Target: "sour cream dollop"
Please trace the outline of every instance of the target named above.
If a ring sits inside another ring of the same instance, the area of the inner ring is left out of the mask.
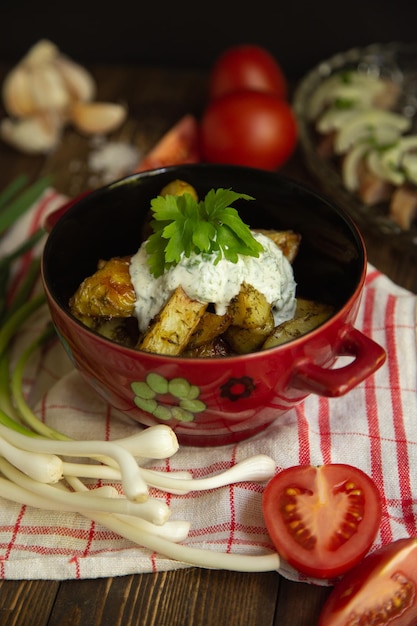
[[[135,311],[140,331],[145,332],[151,321],[161,310],[177,287],[181,286],[190,298],[202,302],[212,303],[218,316],[225,314],[229,303],[239,292],[241,285],[245,282],[261,292],[272,306],[275,326],[293,317],[295,312],[296,304],[295,292],[296,284],[291,264],[276,244],[264,234],[252,232],[253,236],[261,243],[264,249],[257,257],[239,255],[237,263],[222,259],[215,265],[216,254],[192,254],[188,257],[183,257],[179,263],[157,278],[150,273],[147,261],[146,242],[142,243],[136,254],[131,257],[130,274],[136,297]]]

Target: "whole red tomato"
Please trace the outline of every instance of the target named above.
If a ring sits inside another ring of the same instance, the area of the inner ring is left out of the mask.
[[[351,624],[368,625],[416,626],[417,619],[417,538],[404,538],[393,542],[372,553],[346,574],[333,590],[327,600],[320,615],[319,626],[345,626]]]
[[[268,483],[263,496],[263,512],[269,534],[279,554],[291,565],[299,571],[309,576],[322,579],[332,579],[346,572],[362,559],[370,548],[378,531],[381,519],[381,500],[379,492],[373,480],[360,469],[346,464],[327,464],[318,467],[309,465],[293,466],[280,472]]]
[[[232,47],[223,52],[214,63],[209,78],[209,98],[213,99],[225,94],[246,89],[272,93],[280,98],[285,99],[287,95],[287,83],[286,78],[280,66],[273,56],[265,49],[259,46],[249,44]]]
[[[277,170],[290,156],[295,148],[297,140],[297,127],[295,117],[288,103],[271,94],[248,90],[226,94],[210,102],[203,114],[200,126],[200,147],[203,159],[209,162],[240,165],[269,170]]]

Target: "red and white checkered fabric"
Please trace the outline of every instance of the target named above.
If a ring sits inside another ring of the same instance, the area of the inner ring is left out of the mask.
[[[356,465],[373,477],[381,492],[383,505],[383,519],[373,549],[400,537],[417,534],[417,471],[416,296],[397,286],[370,265],[356,326],[386,348],[388,357],[385,365],[374,375],[342,398],[327,399],[312,395],[262,433],[245,442],[224,447],[206,449],[183,447],[169,460],[152,463],[152,467],[167,471],[186,469],[198,478],[217,473],[254,454],[266,454],[275,459],[277,470],[296,464],[341,462]],[[186,567],[134,544],[78,514],[44,511],[0,499],[0,579],[79,579],[158,571]],[[140,427],[110,407],[90,390],[73,368],[59,343],[55,342],[46,352],[31,361],[25,382],[31,401],[42,420],[76,439],[112,439],[130,434]],[[242,483],[206,492],[194,492],[187,495],[157,495],[168,503],[172,511],[171,520],[183,519],[191,522],[191,530],[185,543],[208,550],[249,554],[264,554],[273,550],[261,512],[262,484]],[[20,220],[0,246],[1,256],[36,228],[45,214],[61,203],[64,198],[49,189],[30,213]],[[43,317],[48,315],[45,307],[18,339],[22,346],[39,328]],[[25,271],[28,261],[27,255],[16,268],[15,281]],[[293,572],[282,569],[283,576],[297,579]]]

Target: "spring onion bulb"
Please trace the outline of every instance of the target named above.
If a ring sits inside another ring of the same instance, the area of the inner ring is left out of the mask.
[[[17,484],[13,481],[2,476],[0,476],[0,497],[19,504],[41,509],[54,511],[70,511],[71,509],[65,507],[61,503],[39,495],[30,490],[23,487]]]
[[[172,456],[179,450],[179,443],[174,431],[169,426],[162,424],[158,424],[147,428],[139,432],[125,438],[121,438],[114,441],[118,445],[129,451],[133,456],[151,459],[164,459]]]
[[[169,507],[164,502],[150,497],[146,502],[134,502],[123,497],[105,497],[95,494],[93,490],[86,492],[66,492],[62,488],[49,484],[45,484],[33,479],[21,472],[14,466],[8,463],[4,458],[0,457],[0,470],[6,478],[42,497],[50,499],[55,503],[61,503],[64,510],[71,510],[76,512],[91,511],[89,510],[138,516],[158,525],[165,523],[171,514]]]
[[[106,465],[101,465],[86,463],[87,464],[63,462],[63,473],[69,482],[70,477],[76,477],[90,478],[121,481],[121,471],[114,467]],[[156,481],[151,479],[147,481],[148,485],[157,487],[161,490],[174,494],[181,494],[188,493],[191,489],[181,487],[180,480],[190,480],[192,477],[191,473],[186,471],[169,472],[169,478],[173,478],[172,488],[169,480],[166,485],[163,479]],[[146,475],[153,476],[153,474],[159,476],[162,472],[148,470]],[[141,468],[142,477],[145,478],[144,470]],[[160,481],[161,485],[153,484]]]
[[[0,453],[3,457],[17,468],[40,483],[55,483],[62,479],[63,472],[63,463],[60,457],[54,454],[48,453],[34,453],[30,451],[16,447],[0,436]]]
[[[125,515],[117,515],[117,517],[121,519],[139,531],[143,531],[160,536],[175,542],[183,541],[188,535],[190,527],[189,522],[180,520],[168,521],[160,525],[154,524],[142,518]],[[85,493],[89,491],[82,481],[81,481],[75,477],[68,481],[72,488],[77,491]],[[104,488],[101,486],[100,490]]]
[[[116,498],[120,496],[116,488],[112,485],[103,485],[101,486],[93,488],[89,490],[86,486],[86,492],[91,493],[89,494],[97,495],[104,498]]]
[[[0,476],[0,497],[19,504],[45,510],[50,510],[74,512],[73,507],[67,506],[60,501],[34,493],[31,489],[27,489],[13,481]],[[189,522],[179,520],[165,522],[163,525],[155,524],[143,518],[129,516],[122,514],[118,516],[130,525],[138,530],[145,530],[146,532],[156,534],[169,540],[177,542],[182,541],[188,536],[190,526]],[[103,487],[97,489],[104,494]]]
[[[198,479],[185,479],[142,468],[142,476],[150,486],[173,489],[183,489],[185,493],[192,491],[203,491],[217,488],[239,482],[248,481],[264,481],[270,479],[274,475],[275,469],[275,462],[269,457],[265,455],[256,455],[238,463],[224,472],[206,478]]]
[[[60,455],[77,457],[84,456],[108,456],[117,462],[121,471],[124,493],[129,500],[143,502],[149,497],[148,488],[142,477],[141,471],[134,457],[124,448],[112,442],[96,440],[86,441],[60,441],[36,438],[31,438],[11,430],[0,424],[0,436],[18,447],[32,452],[51,453]]]
[[[270,457],[260,454],[241,461],[232,467],[218,474],[203,479],[194,479],[189,472],[174,472],[166,473],[141,467],[142,477],[148,485],[171,493],[184,494],[194,491],[202,491],[219,488],[234,483],[248,481],[262,482],[273,477],[275,470],[275,463]],[[81,476],[90,478],[113,479],[120,480],[121,475],[117,469],[100,465],[82,464],[63,462],[63,471],[66,476]]]

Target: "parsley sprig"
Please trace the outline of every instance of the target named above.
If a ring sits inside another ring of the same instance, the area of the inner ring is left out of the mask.
[[[230,189],[219,188],[210,190],[202,201],[197,201],[189,194],[159,196],[151,201],[151,209],[153,213],[152,227],[154,232],[147,241],[146,249],[150,271],[155,278],[161,275],[169,268],[178,264],[183,256],[188,257],[192,254],[215,254],[214,264],[224,258],[236,264],[239,255],[258,257],[264,248],[253,236],[249,228],[241,219],[236,209],[230,205],[238,199],[253,200],[252,196],[235,192]]]

